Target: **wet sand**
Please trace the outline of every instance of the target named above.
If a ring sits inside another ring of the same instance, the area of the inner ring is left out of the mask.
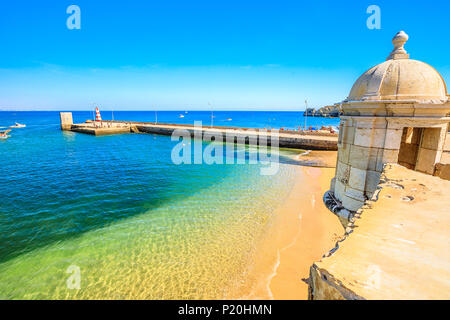
[[[261,243],[258,256],[253,267],[249,273],[249,277],[255,277],[254,285],[242,299],[308,299],[308,282],[310,266],[334,246],[336,241],[344,232],[343,228],[337,217],[330,212],[324,205],[322,199],[324,192],[328,190],[330,181],[334,174],[334,168],[321,168],[298,166],[296,181],[285,204],[277,209],[275,219]]]
[[[308,150],[301,154],[296,156],[295,160],[299,161],[302,165],[315,167],[332,168],[336,168],[337,156],[337,151],[320,151]]]

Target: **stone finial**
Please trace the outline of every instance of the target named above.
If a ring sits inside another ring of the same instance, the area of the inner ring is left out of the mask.
[[[391,53],[387,59],[387,60],[394,59],[392,60],[401,59],[409,59],[409,55],[404,48],[404,45],[409,38],[409,36],[403,31],[401,31],[396,34],[392,40],[393,46],[394,44],[394,49]]]

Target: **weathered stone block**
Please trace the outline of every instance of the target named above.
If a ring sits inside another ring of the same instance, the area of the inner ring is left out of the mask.
[[[348,184],[351,188],[356,189],[363,191],[364,191],[365,187],[366,175],[366,170],[362,170],[357,168],[352,167],[350,171],[349,183]]]
[[[343,118],[343,122],[342,122],[344,127],[350,127],[354,126],[354,122],[353,118],[349,117],[345,117],[347,118]]]
[[[364,202],[362,201],[357,200],[345,195],[344,193],[342,201],[342,205],[348,210],[352,211],[356,211],[363,206]]]
[[[449,151],[450,153],[450,133],[447,133],[446,136],[443,149],[445,151]]]
[[[356,200],[364,202],[365,201],[364,192],[360,190],[354,189],[348,186],[347,186],[345,190],[345,195]]]
[[[366,176],[366,189],[365,191],[369,193],[373,193],[377,188],[380,180],[381,174],[380,172],[374,171],[370,170],[372,171],[367,171]]]
[[[425,128],[423,131],[421,146],[422,147],[427,149],[438,150],[443,148],[444,142],[444,141],[446,134],[445,130],[444,130],[440,128]]]
[[[338,180],[336,180],[335,185],[335,190],[334,194],[337,199],[341,201],[342,201],[342,198],[345,192],[345,185],[341,182]]]
[[[395,104],[391,106],[393,107],[388,107],[389,113],[390,116],[399,117],[413,117],[415,112],[415,107],[414,109],[413,105],[404,105],[400,107],[400,105],[396,104]]]
[[[376,148],[372,148],[364,147],[353,145],[350,152],[349,159],[348,163],[353,167],[364,170],[375,170],[376,168],[378,152],[380,149]]]
[[[387,149],[395,150],[400,148],[401,140],[403,132],[403,130],[399,129],[388,129],[387,128],[386,133],[384,148]]]
[[[399,150],[395,150],[381,149],[378,153],[378,157],[377,164],[375,170],[379,172],[382,172],[384,164],[391,163],[397,163],[398,161],[399,154]]]
[[[355,131],[356,128],[352,126],[349,126],[344,128],[344,132],[342,142],[346,144],[353,144],[354,141]]]
[[[372,147],[383,148],[385,140],[385,129],[368,129],[358,128],[355,130],[354,145],[355,145],[367,147]]]
[[[380,129],[385,129],[387,126],[387,121],[385,117],[372,117],[374,118],[369,118],[363,119],[361,118],[356,121],[353,122],[355,122],[354,126],[358,128],[362,128],[373,129],[371,128]]]
[[[380,155],[383,163],[383,164],[390,163],[396,163],[398,159],[399,154],[399,150],[394,150],[384,149],[379,151],[379,157]]]
[[[350,173],[350,166],[347,165],[338,161],[338,163],[336,169],[336,179],[341,182],[345,184],[347,184],[349,179]]]
[[[425,173],[429,174],[433,174],[434,172],[434,168],[436,163],[441,159],[442,151],[431,150],[423,148],[419,148],[418,158],[415,170]]]
[[[442,179],[446,180],[450,180],[450,164],[447,164],[439,163],[437,164],[436,165],[436,171],[435,169],[434,175],[439,177]]]
[[[351,146],[350,144],[343,144],[339,147],[338,152],[338,161],[347,164],[349,163],[349,158]]]
[[[450,151],[448,152],[444,151],[441,156],[441,160],[439,162],[446,164],[450,164]]]

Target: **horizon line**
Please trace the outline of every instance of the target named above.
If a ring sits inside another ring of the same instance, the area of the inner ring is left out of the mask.
[[[194,109],[196,110],[188,109],[173,109],[169,110],[159,109],[148,109],[134,110],[112,109],[101,109],[100,112],[155,112],[153,111],[162,112],[186,112],[184,111],[194,112],[198,111],[205,112],[223,112],[227,111],[240,112],[250,112],[248,111],[257,112],[302,112],[306,111],[306,108],[297,110],[293,109],[281,109],[277,110],[271,109],[238,109],[240,110],[232,109],[213,109],[215,110],[207,109]],[[57,110],[49,109],[40,110],[32,109],[34,110],[20,109],[0,109],[0,112],[81,112],[92,111],[96,109],[87,109],[77,110],[61,109]]]

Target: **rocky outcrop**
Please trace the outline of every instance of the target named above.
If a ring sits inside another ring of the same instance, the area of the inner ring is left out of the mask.
[[[307,108],[306,111],[306,115],[308,116],[321,117],[339,117],[342,113],[339,106],[338,105],[334,105],[332,106],[325,106],[316,110],[313,108]]]
[[[338,105],[334,105],[332,106],[325,106],[321,108],[316,111],[316,116],[325,117],[339,117],[342,113]]]
[[[314,116],[316,115],[316,111],[315,108],[306,108],[305,114],[308,116]]]

